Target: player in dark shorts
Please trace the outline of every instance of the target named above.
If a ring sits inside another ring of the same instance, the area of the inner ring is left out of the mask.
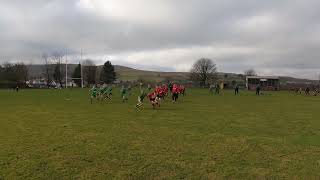
[[[106,86],[106,85],[100,89],[99,96],[100,100],[104,100],[108,99],[111,100],[112,91],[112,87],[110,86]]]
[[[159,99],[161,98],[158,98],[156,92],[151,92],[153,93],[150,93],[147,95],[149,99],[151,104],[152,104],[153,108],[154,110],[156,106],[160,107]]]
[[[178,85],[174,84],[172,90],[172,98],[173,102],[177,102],[179,95],[179,89]]]
[[[120,91],[122,99],[122,101],[123,103],[128,101],[129,93],[129,92],[128,88],[127,88],[123,86],[122,87]]]
[[[308,95],[310,95],[310,88],[308,86],[305,90],[305,94]]]
[[[261,88],[259,84],[256,88],[256,95],[260,95],[260,92]]]
[[[215,94],[220,94],[220,87],[217,83],[215,86]]]
[[[172,93],[173,87],[173,85],[171,81],[168,86],[171,93]]]
[[[234,88],[235,94],[236,95],[240,94],[239,93],[239,86],[237,85],[235,85],[235,90]]]
[[[161,86],[158,86],[158,84],[155,88],[155,92],[157,97],[160,98],[161,98],[161,94],[162,90]]]

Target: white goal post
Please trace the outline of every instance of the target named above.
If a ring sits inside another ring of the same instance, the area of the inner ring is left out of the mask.
[[[81,59],[79,63],[80,64],[81,76],[80,78],[68,78],[68,62],[67,55],[67,51],[66,49],[65,59],[66,63],[65,64],[66,68],[65,66],[66,69],[65,70],[66,75],[65,73],[65,87],[68,88],[68,79],[72,81],[73,80],[81,80],[81,88],[84,88],[83,77],[83,72],[82,67],[83,69],[82,65],[83,67],[82,62],[82,49],[81,52]]]

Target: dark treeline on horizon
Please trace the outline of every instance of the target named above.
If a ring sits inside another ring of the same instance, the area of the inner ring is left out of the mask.
[[[66,64],[62,64],[61,57],[57,56],[49,60],[49,57],[43,56],[44,62],[41,66],[40,64],[39,74],[36,76],[31,75],[30,68],[33,65],[27,65],[23,63],[10,63],[8,62],[0,65],[0,88],[13,88],[17,87],[23,88],[27,87],[28,81],[37,80],[41,80],[49,89],[49,87],[57,86],[52,84],[57,84],[61,87],[65,86],[66,80]],[[73,82],[79,87],[81,87],[81,70],[82,70],[83,79],[85,83],[89,86],[93,84],[106,83],[113,83],[116,79],[116,74],[114,70],[114,67],[109,60],[100,68],[94,64],[93,60],[86,60],[81,64],[77,64],[75,68],[68,68],[68,82]],[[69,64],[74,66],[76,64]]]

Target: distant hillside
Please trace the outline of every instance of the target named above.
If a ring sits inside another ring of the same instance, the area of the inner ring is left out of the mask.
[[[188,73],[186,72],[157,72],[151,71],[139,70],[132,68],[123,66],[115,65],[115,70],[117,74],[119,80],[126,81],[135,81],[139,79],[142,79],[148,81],[157,81],[159,82],[166,79],[179,80],[187,80],[188,78]],[[36,78],[45,77],[45,66],[43,65],[28,65],[29,73],[30,78]],[[68,64],[68,76],[71,77],[73,72],[77,65],[75,64]],[[65,74],[65,67],[64,63],[61,67],[62,69],[62,73]],[[50,65],[50,69],[54,69],[54,65]],[[98,70],[99,70],[103,67],[102,66],[98,66]]]
[[[123,66],[115,65],[115,70],[117,74],[119,80],[126,81],[135,81],[141,79],[147,81],[155,81],[159,82],[165,80],[169,80],[188,81],[189,77],[189,72],[161,72],[141,70]],[[45,67],[44,65],[28,65],[30,78],[37,78],[44,77]],[[218,79],[222,79],[226,81],[232,81],[234,80],[238,82],[244,81],[244,76],[240,74],[218,72]],[[284,83],[288,82],[305,83],[315,83],[318,81],[303,79],[299,79],[291,77],[281,77],[281,82]],[[71,77],[73,72],[77,65],[75,64],[68,64],[68,76]],[[62,69],[63,75],[65,72],[65,65],[62,65]],[[103,67],[99,65],[98,70],[99,70]],[[54,65],[52,65],[51,69],[54,69]]]

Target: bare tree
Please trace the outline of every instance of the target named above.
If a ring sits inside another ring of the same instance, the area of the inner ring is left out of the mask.
[[[16,84],[16,78],[17,80],[15,73],[15,66],[12,64],[8,62],[5,62],[3,65],[2,77],[5,81],[10,82],[15,82]]]
[[[62,66],[62,60],[63,56],[62,53],[58,52],[54,52],[52,55],[52,58],[55,65],[53,76],[56,82],[57,81],[60,85],[61,88],[62,86],[63,75]]]
[[[51,62],[48,55],[45,52],[42,56],[42,58],[44,62],[44,75],[46,79],[46,83],[48,88],[50,87],[50,84],[52,80],[52,69]]]
[[[24,63],[20,62],[22,63],[18,63],[14,65],[15,69],[16,79],[17,77],[17,82],[21,83],[22,84],[26,84],[26,83],[28,80],[29,70],[27,66]]]
[[[210,80],[214,79],[216,75],[217,69],[216,65],[211,59],[205,58],[201,58],[193,64],[193,66],[190,72],[191,80],[196,81],[194,82],[199,82],[200,86],[206,86]]]
[[[257,74],[255,70],[253,69],[249,69],[245,71],[244,74],[246,76],[257,76]]]

